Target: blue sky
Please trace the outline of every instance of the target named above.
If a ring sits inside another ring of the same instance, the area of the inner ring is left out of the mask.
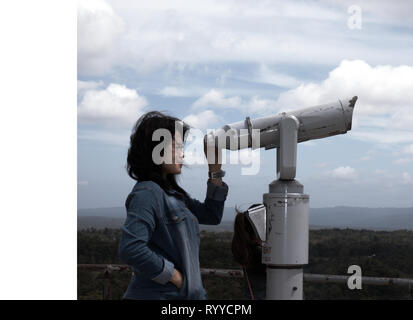
[[[258,117],[329,102],[355,95],[360,96],[354,112],[352,129],[348,134],[298,144],[297,178],[304,186],[312,207],[323,207],[340,205],[378,207],[413,207],[413,23],[410,18],[413,5],[407,2],[370,1],[366,2],[342,1],[338,4],[330,1],[206,1],[189,3],[185,1],[119,1],[79,1],[78,13],[78,208],[122,206],[135,181],[127,176],[125,168],[129,136],[133,124],[142,113],[152,110],[161,110],[185,120],[206,133],[206,129],[219,128],[228,123],[244,120],[246,116]],[[226,204],[230,206],[260,202],[271,181],[275,179],[275,150],[260,151],[260,172],[249,176],[241,174],[242,165],[223,164],[228,175],[224,178],[230,189]],[[189,165],[184,168],[179,182],[193,197],[203,200],[205,196],[208,166]],[[360,28],[352,29],[348,21],[355,21]]]

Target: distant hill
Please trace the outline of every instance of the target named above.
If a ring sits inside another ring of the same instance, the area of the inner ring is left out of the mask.
[[[106,208],[96,208],[82,209],[78,209],[78,217],[101,217],[120,218],[125,218],[126,216],[126,211],[125,207],[108,207]]]
[[[310,225],[316,225],[322,227],[334,227],[360,229],[360,228],[376,230],[393,230],[406,229],[413,230],[413,208],[374,208],[356,207],[336,206],[338,207],[326,208],[310,208]]]
[[[126,209],[122,207],[112,207],[108,208],[102,208],[82,209],[78,209],[78,229],[81,230],[89,228],[103,229],[104,228],[121,228],[123,224],[126,217]],[[235,216],[234,212],[234,208],[224,208],[224,215],[223,220],[219,226],[200,225],[200,230],[212,231],[219,232],[224,231],[228,231],[233,229],[233,221]]]
[[[82,209],[78,209],[78,217],[97,217],[116,218],[120,218],[124,219],[126,216],[126,211],[125,207],[109,207],[105,208],[94,208]],[[224,215],[223,220],[233,221],[235,216],[235,212],[234,208],[228,207],[224,207]]]
[[[88,216],[84,217],[82,216],[78,216],[78,220],[77,224],[78,226],[78,230],[82,230],[90,228],[101,229],[108,228],[112,228],[117,229],[121,228],[123,224],[125,219],[124,218],[120,218],[92,216]]]
[[[354,207],[339,206],[328,208],[310,208],[310,229],[333,228],[346,228],[359,229],[382,230],[400,230],[402,229],[413,230],[413,208],[374,208]],[[110,208],[78,209],[78,229],[83,229],[93,227],[98,229],[105,228],[120,228],[123,224],[126,215],[125,208],[121,207],[114,207]],[[217,226],[208,226],[200,225],[200,230],[213,231],[232,231],[235,214],[234,208],[225,207],[224,214],[221,224]]]
[[[108,228],[112,228],[116,229],[121,228],[124,222],[125,218],[102,217],[96,216],[78,216],[78,230],[82,230],[90,228],[101,229]],[[215,226],[205,225],[200,225],[200,230],[211,231],[216,232],[229,231],[233,231],[233,221],[222,221],[220,225]]]

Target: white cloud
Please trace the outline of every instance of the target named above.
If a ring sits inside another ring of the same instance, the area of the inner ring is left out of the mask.
[[[212,89],[206,93],[196,100],[193,104],[193,109],[213,108],[218,110],[227,109],[233,109],[238,110],[244,113],[260,115],[274,114],[278,111],[278,107],[275,100],[261,98],[257,96],[252,96],[249,100],[240,98],[239,96],[227,96],[222,90]]]
[[[348,61],[344,59],[338,67],[331,71],[326,79],[319,83],[312,83],[302,84],[296,88],[285,92],[280,95],[276,103],[278,107],[284,110],[294,106],[298,108],[336,101],[340,98],[347,98],[356,95],[360,98],[356,104],[353,117],[353,128],[351,132],[351,136],[362,140],[375,141],[382,143],[397,143],[413,141],[413,67],[403,66],[394,67],[386,65],[381,65],[373,67],[361,60]]]
[[[77,18],[77,39],[78,61],[78,70],[80,74],[92,74],[96,75],[103,74],[111,69],[114,58],[114,55],[118,54],[115,49],[116,49],[120,35],[125,31],[125,24],[120,16],[118,16],[107,2],[103,0],[82,0],[78,1]]]
[[[227,80],[227,79],[231,74],[232,73],[230,69],[225,70],[223,73],[222,72],[219,76],[216,80],[216,81],[220,86],[224,86],[226,84]]]
[[[78,117],[80,121],[92,123],[101,123],[107,125],[119,125],[128,127],[132,124],[143,114],[143,109],[148,105],[145,97],[139,95],[136,90],[128,88],[122,85],[111,83],[106,89],[98,90],[89,90],[85,92],[83,98],[79,104],[78,109]]]
[[[387,186],[388,187],[397,187],[401,185],[406,185],[413,184],[413,176],[408,172],[396,173],[393,171],[390,172],[385,170],[380,169],[376,169],[374,173],[380,179],[376,180],[376,184],[379,183]]]
[[[413,177],[410,173],[406,172],[403,172],[402,175],[402,184],[413,184]]]
[[[182,120],[197,129],[203,130],[215,127],[215,126],[218,122],[221,119],[211,110],[207,110],[197,114],[191,114],[186,117]]]
[[[261,64],[259,69],[258,76],[255,81],[258,82],[266,83],[275,85],[280,87],[289,88],[298,86],[301,83],[296,79],[286,74],[271,70],[267,65],[263,64]]]
[[[287,107],[292,104],[301,107],[318,104],[358,95],[359,99],[356,106],[357,114],[366,116],[379,115],[393,115],[397,112],[408,111],[412,112],[413,89],[413,67],[405,66],[392,67],[388,65],[372,67],[364,61],[358,60],[343,60],[338,67],[332,70],[329,74],[328,78],[320,83],[313,83],[303,84],[292,90],[286,92],[280,95],[278,102],[282,107]],[[380,126],[386,126],[389,124],[383,121]]]
[[[241,106],[241,98],[237,96],[233,97],[228,97],[230,98],[225,97],[224,93],[216,89],[212,89],[206,93],[201,97],[194,102],[193,105],[194,108],[208,107],[231,108],[235,108]]]
[[[413,155],[413,144],[407,146],[403,149],[403,153],[408,154],[409,154]]]
[[[102,80],[101,82],[101,80],[97,82],[95,81],[84,81],[78,80],[77,82],[77,86],[78,92],[87,90],[91,90],[100,88],[104,85]]]
[[[404,1],[399,5],[395,5],[391,2],[386,0],[371,0],[367,1],[360,2],[360,6],[366,19],[379,24],[387,24],[403,26],[412,26],[412,22],[409,18],[410,14],[413,10],[413,2],[409,1]],[[346,0],[341,3],[348,6],[353,4],[356,2],[353,0]]]
[[[93,90],[101,89],[104,85],[103,81],[99,80],[100,81],[84,81],[78,80],[77,83],[77,89],[78,99],[84,98],[83,97],[86,91]]]
[[[326,175],[330,177],[345,180],[353,180],[357,178],[357,174],[355,169],[351,167],[347,166],[345,167],[339,167],[330,171],[325,172]]]
[[[277,105],[276,101],[271,99],[266,99],[260,98],[256,96],[253,96],[250,100],[250,101],[245,103],[245,108],[247,112],[259,115],[263,115],[274,114],[278,112],[279,111],[279,107]]]
[[[409,158],[400,158],[392,162],[395,164],[405,164],[411,162],[413,162],[413,159]]]
[[[185,88],[173,87],[168,86],[166,87],[165,87],[159,91],[159,94],[168,97],[185,97],[193,95]]]
[[[159,70],[163,67],[177,63],[225,63],[229,61],[244,63],[261,63],[270,65],[276,63],[296,63],[335,64],[344,58],[354,59],[360,57],[374,63],[388,63],[413,62],[409,45],[401,47],[400,43],[410,43],[409,33],[398,32],[389,27],[389,23],[396,23],[403,28],[412,26],[411,19],[404,18],[412,7],[406,4],[376,5],[360,5],[363,10],[363,29],[350,34],[346,27],[349,16],[347,9],[352,3],[332,3],[328,1],[307,2],[285,1],[266,1],[258,3],[247,1],[226,1],[210,0],[191,2],[180,0],[153,0],[149,1],[111,0],[110,5],[102,1],[88,1],[78,10],[82,53],[80,61],[80,70],[86,72],[108,72],[113,64],[130,67],[140,70]],[[287,75],[279,74],[266,79],[279,85],[288,87],[294,85],[294,79]]]

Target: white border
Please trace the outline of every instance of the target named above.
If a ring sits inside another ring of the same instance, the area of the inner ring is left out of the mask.
[[[76,1],[5,1],[0,3],[0,32],[1,46],[0,71],[1,103],[0,132],[2,152],[0,170],[0,249],[0,299],[77,299],[77,269],[76,222],[77,192],[76,85]]]

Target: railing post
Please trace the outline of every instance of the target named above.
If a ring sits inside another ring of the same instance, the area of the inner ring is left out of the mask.
[[[109,300],[110,298],[110,273],[108,269],[106,269],[104,273],[104,277],[103,292],[103,299],[105,300]]]

